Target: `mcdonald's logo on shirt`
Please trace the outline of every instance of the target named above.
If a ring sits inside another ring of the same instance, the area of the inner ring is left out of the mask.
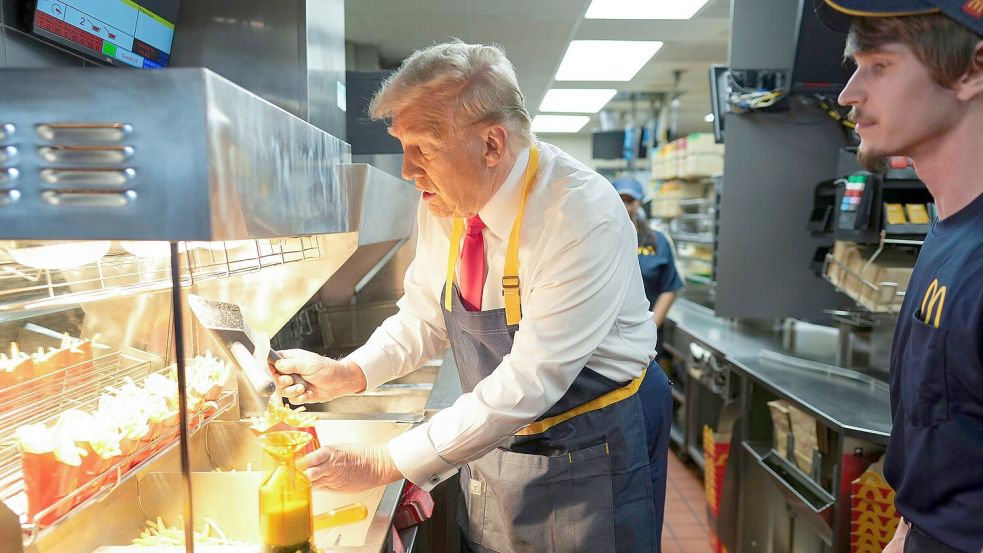
[[[940,324],[946,298],[947,286],[939,286],[939,282],[936,277],[928,287],[923,297],[920,312],[920,317],[924,319],[925,324],[930,324],[937,328]]]
[[[657,251],[655,247],[651,246],[639,246],[637,249],[637,255],[644,255],[649,256],[656,255]]]
[[[962,10],[967,14],[979,20],[983,14],[983,0],[969,0],[964,3]]]

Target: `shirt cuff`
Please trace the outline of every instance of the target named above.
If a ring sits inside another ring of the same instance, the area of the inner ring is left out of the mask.
[[[385,374],[387,366],[385,353],[382,349],[371,344],[366,344],[346,356],[346,360],[353,362],[360,367],[364,375],[366,382],[366,391],[372,390],[383,384],[389,380],[389,375]]]
[[[389,440],[389,451],[395,465],[403,476],[425,491],[431,491],[436,485],[457,473],[458,467],[449,464],[438,455],[430,440],[428,433],[428,424],[423,424]]]

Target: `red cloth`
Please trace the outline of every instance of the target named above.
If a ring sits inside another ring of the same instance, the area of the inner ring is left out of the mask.
[[[391,529],[391,539],[394,553],[405,553],[405,547],[400,538],[398,531],[417,525],[430,518],[433,514],[434,502],[430,493],[423,490],[411,482],[407,481],[404,486],[399,506],[396,511]]]
[[[485,276],[485,259],[484,242],[482,232],[486,226],[477,215],[467,219],[467,228],[462,247],[460,274],[459,280],[462,298],[466,308],[470,311],[481,311],[483,285]]]

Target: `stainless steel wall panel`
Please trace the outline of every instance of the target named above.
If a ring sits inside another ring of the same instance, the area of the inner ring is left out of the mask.
[[[810,269],[814,253],[825,242],[812,236],[806,227],[811,212],[815,184],[835,176],[837,150],[847,141],[838,123],[829,119],[816,108],[802,107],[788,114],[751,114],[728,117],[727,146],[725,154],[725,175],[721,197],[717,259],[716,315],[724,317],[765,318],[791,317],[820,320],[824,310],[843,304],[844,298]]]
[[[368,164],[354,163],[342,166],[343,180],[350,182],[358,197],[358,202],[352,206],[359,214],[359,246],[401,239],[409,236],[415,223],[416,211],[419,199],[419,194],[411,183],[395,177]]]
[[[21,173],[16,185],[21,200],[0,208],[4,222],[0,238],[16,239],[232,240],[353,231],[357,219],[349,204],[347,185],[339,181],[336,165],[350,161],[349,145],[205,69],[175,69],[164,71],[70,70],[6,70],[0,73],[0,120],[19,127],[15,142],[21,153],[15,166]],[[56,145],[35,132],[38,124],[129,125],[133,130],[114,145],[133,147],[132,159],[102,169],[131,169],[134,177],[120,188],[126,193],[123,205],[114,207],[90,187],[60,188],[41,179],[41,173],[50,166],[37,151],[41,147]],[[52,191],[76,194],[93,201],[70,205],[50,201]]]
[[[731,11],[731,39],[729,51],[729,67],[737,69],[790,69],[793,61],[794,51],[795,27],[794,23],[799,9],[800,0],[733,0]]]
[[[205,67],[297,116],[306,119],[306,106],[303,99],[304,77],[306,70],[302,56],[303,27],[302,14],[295,1],[273,2],[262,0],[208,0],[182,3],[175,34],[171,65],[183,67]]]
[[[172,66],[205,67],[341,139],[345,138],[344,112],[337,106],[338,84],[344,85],[345,73],[343,0],[289,0],[278,2],[259,0],[209,0],[183,3],[176,28]]]
[[[339,107],[339,95],[343,103],[345,99],[346,73],[345,44],[344,0],[307,0],[305,5],[306,35],[306,96],[309,122],[344,140],[348,140],[346,130],[346,112]]]
[[[279,108],[258,99],[248,92],[211,73],[206,73],[211,180],[213,202],[212,209],[212,239],[230,239],[234,236],[265,237],[344,232],[356,229],[347,184],[339,180],[338,164],[350,162],[350,147],[339,139],[296,117],[285,114]]]
[[[824,309],[842,304],[842,298],[809,268],[814,254],[824,241],[812,237],[806,226],[812,207],[814,188],[818,182],[834,177],[838,149],[848,141],[840,125],[826,116],[811,99],[794,97],[787,112],[728,114],[723,186],[720,201],[718,230],[715,309],[718,316],[768,319],[788,317],[822,319]],[[790,69],[795,48],[795,21],[802,2],[785,0],[733,0],[730,64],[735,69]]]

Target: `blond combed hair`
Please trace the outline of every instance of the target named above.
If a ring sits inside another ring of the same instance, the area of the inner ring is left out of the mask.
[[[531,123],[513,66],[499,45],[466,44],[460,39],[416,51],[403,62],[398,70],[385,81],[370,103],[369,114],[373,119],[387,119],[409,107],[428,118],[433,131],[442,137],[449,138],[465,126],[480,123],[495,123],[505,125],[517,139],[517,145],[529,146],[535,138],[531,130]]]

